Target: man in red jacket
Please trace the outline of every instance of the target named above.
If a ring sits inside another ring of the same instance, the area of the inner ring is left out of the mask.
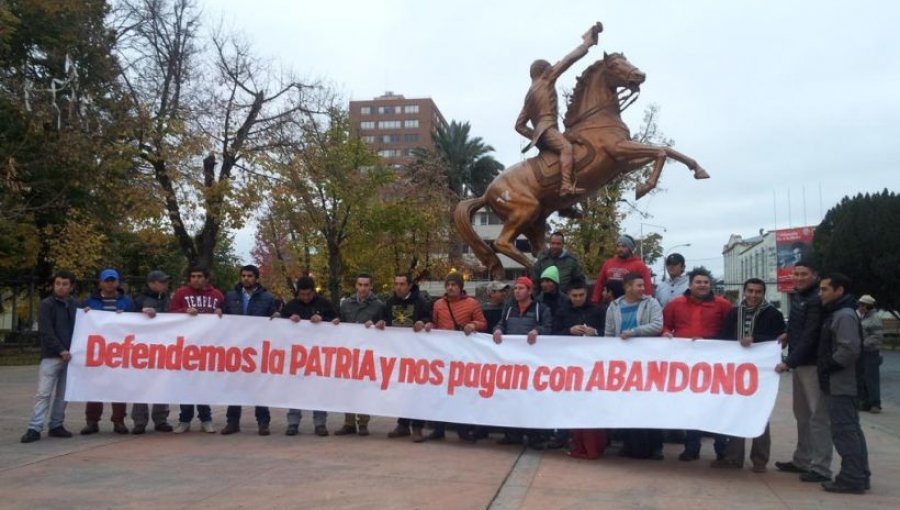
[[[653,297],[654,292],[649,269],[639,256],[634,254],[635,242],[631,236],[623,235],[618,238],[616,245],[616,256],[606,260],[599,271],[593,290],[591,302],[598,304],[602,301],[602,292],[607,281],[614,280],[622,281],[627,273],[640,273],[645,285],[645,295]]]
[[[209,270],[202,267],[190,267],[189,272],[189,280],[187,285],[179,288],[175,293],[172,299],[170,313],[186,313],[192,316],[214,313],[221,317],[225,299],[222,293],[209,283]],[[194,416],[194,404],[182,404],[180,408],[179,423],[173,431],[178,434],[189,431],[191,422]],[[196,405],[197,414],[200,421],[202,430],[207,433],[215,433],[211,415],[211,409],[209,405]]]
[[[732,309],[731,302],[712,292],[712,274],[702,266],[688,273],[689,287],[685,294],[670,301],[663,310],[663,336],[691,339],[707,338],[712,340],[717,336],[726,317]],[[701,443],[701,432],[697,430],[688,430],[685,435],[684,450],[679,456],[680,461],[691,461],[699,459]],[[724,458],[727,437],[716,434],[714,447],[718,459]]]

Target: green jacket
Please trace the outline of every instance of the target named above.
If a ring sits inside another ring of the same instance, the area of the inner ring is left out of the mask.
[[[363,324],[368,321],[376,322],[386,318],[386,307],[383,301],[377,298],[374,293],[370,293],[361,303],[356,295],[343,299],[340,305],[340,322]]]
[[[585,273],[579,261],[568,252],[564,250],[559,257],[552,257],[548,250],[543,250],[535,262],[532,269],[532,280],[535,284],[535,288],[539,289],[540,276],[549,266],[556,266],[559,271],[560,280],[559,283],[559,291],[563,294],[567,294],[571,282],[578,279],[585,280]]]

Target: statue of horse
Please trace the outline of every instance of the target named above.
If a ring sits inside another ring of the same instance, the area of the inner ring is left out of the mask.
[[[622,101],[621,90],[628,95],[637,93],[646,76],[620,53],[611,53],[589,66],[578,79],[565,116],[566,136],[573,144],[577,186],[589,193],[594,193],[618,177],[653,163],[652,171],[647,181],[636,188],[636,198],[640,198],[655,187],[666,159],[671,158],[684,164],[693,172],[696,180],[710,177],[692,158],[670,148],[639,143],[632,140],[628,128],[621,119]],[[459,234],[496,279],[503,279],[503,268],[497,253],[503,253],[527,268],[531,268],[532,261],[514,245],[516,238],[523,233],[529,241],[535,256],[543,249],[546,235],[546,220],[553,212],[570,210],[584,197],[559,195],[560,177],[557,153],[541,149],[539,154],[507,168],[491,182],[482,196],[461,201],[454,211],[454,223]],[[491,246],[477,235],[471,225],[472,214],[482,207],[490,208],[503,222],[502,230]]]

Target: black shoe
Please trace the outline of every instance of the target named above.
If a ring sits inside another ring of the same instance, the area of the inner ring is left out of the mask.
[[[29,443],[37,441],[41,439],[41,434],[37,431],[32,429],[28,429],[25,434],[21,438],[21,443]]]
[[[146,425],[134,425],[133,429],[132,430],[132,434],[136,435],[140,435],[145,433],[146,431]]]
[[[695,453],[686,451],[684,451],[679,455],[678,460],[686,462],[690,461],[694,461],[699,459],[699,453]]]
[[[222,436],[223,435],[229,435],[240,432],[240,426],[236,424],[230,423],[228,423],[221,431]]]
[[[113,422],[113,429],[115,433],[120,434],[128,434],[129,430],[126,425],[122,422]]]
[[[532,449],[537,450],[543,450],[545,447],[545,443],[544,441],[539,439],[535,439],[533,440],[529,439],[528,442],[527,446]]]
[[[663,450],[656,450],[651,453],[651,454],[649,458],[651,460],[664,460],[664,455]]]
[[[433,430],[426,438],[428,440],[441,440],[445,438],[445,433],[442,431],[437,430]]]
[[[314,431],[315,435],[322,437],[325,437],[329,435],[329,433],[325,425],[316,425]]]
[[[502,445],[519,445],[523,444],[523,439],[521,436],[517,436],[509,434],[504,434],[504,436],[498,440],[497,439],[497,444]]]
[[[786,462],[775,462],[774,465],[779,471],[793,473],[806,473],[807,470],[800,467],[795,464],[791,461]]]
[[[560,449],[565,447],[569,444],[567,440],[562,440],[558,437],[554,437],[545,443],[546,449]]]
[[[161,423],[154,426],[154,430],[160,432],[173,432],[173,428],[169,423],[165,422]]]
[[[268,424],[258,424],[258,435],[262,436],[266,436],[270,435],[270,428]]]
[[[807,482],[830,482],[831,478],[822,475],[813,471],[809,471],[799,475],[800,481]]]
[[[61,425],[53,428],[48,431],[48,437],[65,438],[69,438],[73,437],[73,434]]]
[[[478,440],[477,439],[474,434],[471,430],[458,430],[457,432],[460,440],[465,442],[474,443]]]
[[[94,434],[99,432],[99,426],[97,422],[89,422],[81,429],[80,434],[83,435],[87,435]]]
[[[288,425],[288,426],[285,432],[285,435],[289,436],[293,436],[298,435],[299,431],[299,425]]]
[[[821,484],[824,490],[829,492],[849,494],[864,494],[866,489],[863,487],[854,487],[841,484],[837,482],[830,481],[826,481]]]

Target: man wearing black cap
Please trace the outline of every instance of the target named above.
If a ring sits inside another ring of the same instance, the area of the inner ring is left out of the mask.
[[[631,236],[622,234],[618,239],[616,245],[616,256],[607,259],[602,266],[598,274],[593,290],[591,301],[596,304],[602,302],[602,292],[606,282],[610,280],[623,280],[628,273],[637,273],[641,275],[645,283],[645,294],[652,297],[654,292],[649,270],[641,258],[634,254],[635,242]]]
[[[170,276],[161,270],[155,270],[148,273],[146,287],[135,299],[135,311],[140,311],[149,318],[154,318],[156,314],[168,312],[171,304],[171,298],[168,292]],[[134,424],[132,434],[144,434],[151,414],[154,424],[154,430],[161,432],[170,432],[174,429],[167,422],[169,411],[169,404],[152,404],[152,412],[147,403],[135,403],[132,407],[132,417]]]
[[[656,297],[663,309],[669,301],[682,295],[688,290],[689,284],[689,279],[685,272],[685,259],[680,253],[672,253],[665,258],[665,267],[668,278],[660,283],[656,290]]]
[[[506,302],[508,298],[508,291],[510,287],[508,283],[503,281],[495,280],[488,284],[486,289],[487,299],[483,307],[483,312],[487,322],[487,327],[488,331],[492,331],[500,319]]]

